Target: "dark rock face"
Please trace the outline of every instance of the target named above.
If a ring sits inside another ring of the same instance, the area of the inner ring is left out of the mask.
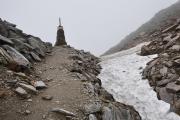
[[[170,103],[172,107],[174,112],[176,112],[180,115],[180,108],[176,109],[177,104],[180,99],[179,95],[180,91],[180,86],[179,82],[180,74],[180,68],[179,70],[180,64],[180,37],[179,24],[179,19],[171,21],[171,26],[168,26],[160,31],[159,30],[159,35],[156,35],[155,39],[151,41],[148,45],[142,47],[141,51],[141,55],[147,55],[158,54],[157,58],[149,62],[143,72],[143,77],[148,79],[151,86],[153,86],[158,95],[158,98],[163,100],[166,102]]]
[[[16,29],[16,25],[6,21],[3,21],[1,18],[0,21],[0,52],[1,64],[9,66],[10,69],[17,71],[21,71],[25,69],[29,69],[31,67],[31,63],[35,62],[36,61],[41,61],[41,57],[45,57],[46,53],[50,53],[52,49],[52,44],[43,42],[40,38],[35,37],[31,35],[26,35],[28,34],[23,33],[23,31],[17,28]]]
[[[67,45],[65,38],[63,27],[64,26],[58,26],[57,35],[55,46]]]

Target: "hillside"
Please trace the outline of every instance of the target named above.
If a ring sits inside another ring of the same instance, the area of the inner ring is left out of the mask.
[[[180,17],[180,1],[178,1],[178,2],[167,8],[162,10],[155,15],[151,20],[144,24],[139,28],[135,31],[131,33],[127,36],[119,43],[104,53],[103,55],[106,55],[114,53],[122,50],[127,49],[131,47],[133,47],[142,42],[149,41],[150,41],[154,38],[150,38],[149,35],[153,34],[151,33],[158,34],[158,33],[159,30],[165,28],[171,24],[173,24],[173,22],[172,21],[176,20],[175,19]]]

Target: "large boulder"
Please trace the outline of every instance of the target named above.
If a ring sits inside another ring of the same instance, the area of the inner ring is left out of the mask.
[[[3,44],[8,44],[13,45],[14,43],[9,39],[1,35],[0,36],[0,42],[1,46]]]
[[[45,43],[43,42],[38,38],[31,36],[28,38],[28,43],[33,47],[35,52],[40,56],[43,57],[45,57],[46,49]]]
[[[7,45],[3,45],[3,47],[7,52],[8,54],[11,58],[11,60],[8,60],[10,69],[16,70],[17,71],[21,71],[19,70],[25,69],[30,67],[30,62],[20,53],[15,49]]]

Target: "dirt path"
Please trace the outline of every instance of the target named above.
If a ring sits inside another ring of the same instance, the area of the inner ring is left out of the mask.
[[[82,112],[82,107],[88,101],[90,97],[84,90],[83,83],[72,73],[68,71],[67,66],[73,63],[73,60],[70,60],[68,57],[74,53],[74,50],[69,48],[58,47],[53,49],[52,55],[47,57],[45,61],[37,64],[35,69],[36,73],[39,73],[39,75],[42,80],[42,81],[46,81],[48,88],[44,90],[41,90],[39,94],[32,97],[29,101],[25,100],[20,100],[19,102],[18,98],[11,98],[14,100],[7,100],[1,101],[2,109],[9,109],[9,111],[4,111],[0,116],[2,116],[0,119],[3,120],[43,120],[41,119],[50,120],[64,120],[68,119],[66,117],[56,113],[57,114],[48,111],[52,109],[53,108],[61,108],[69,111],[72,112],[77,115],[77,118],[82,119],[84,116]],[[41,96],[48,95],[53,96],[53,100],[43,100]],[[25,111],[30,112],[32,113],[26,115],[20,113]]]

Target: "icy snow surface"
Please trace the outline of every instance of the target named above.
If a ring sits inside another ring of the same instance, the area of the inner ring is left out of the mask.
[[[139,113],[143,120],[180,120],[180,117],[174,113],[170,112],[169,114],[170,105],[162,101],[157,99],[156,93],[153,90],[149,85],[148,80],[142,80],[142,76],[141,75],[142,69],[138,69],[142,66],[144,68],[147,62],[148,62],[157,56],[158,55],[144,56],[140,56],[136,54],[136,53],[140,51],[140,49],[143,44],[141,44],[137,46],[128,50],[123,51],[112,55],[102,57],[102,61],[101,64],[103,69],[99,77],[102,81],[103,85],[104,88],[114,96],[117,101],[130,105],[134,106],[135,108]]]

